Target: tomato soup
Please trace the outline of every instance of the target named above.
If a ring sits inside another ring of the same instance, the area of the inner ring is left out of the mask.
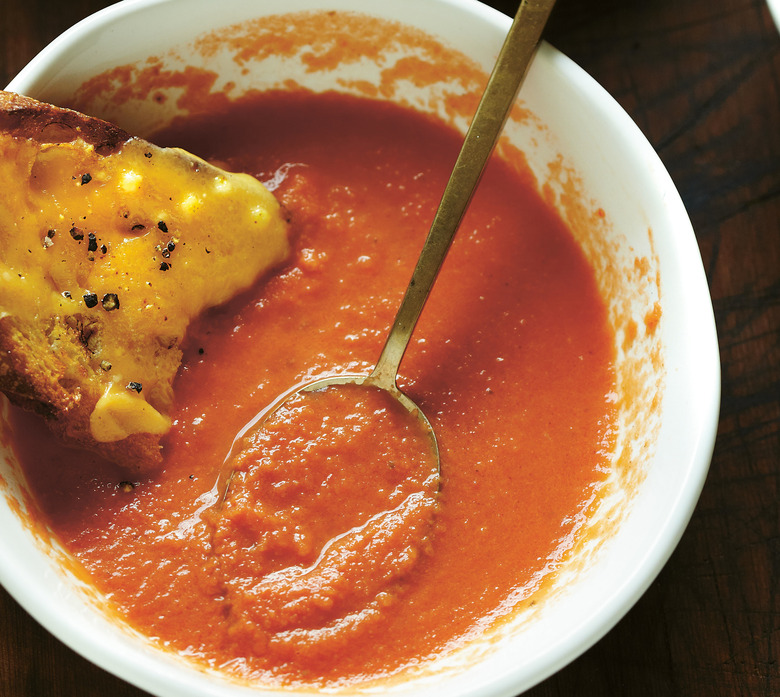
[[[215,114],[181,120],[155,139],[161,144],[181,146],[227,168],[256,175],[275,193],[290,216],[294,252],[286,264],[240,297],[203,315],[190,329],[176,388],[175,426],[164,442],[164,469],[141,478],[51,440],[33,416],[13,412],[18,451],[43,519],[121,616],[162,646],[239,678],[269,684],[336,685],[388,676],[458,646],[534,600],[574,543],[607,475],[613,428],[613,338],[591,268],[556,212],[543,201],[523,165],[493,159],[456,238],[400,368],[399,385],[422,407],[436,430],[441,452],[441,478],[431,478],[429,463],[413,454],[426,446],[382,395],[360,393],[289,405],[289,411],[233,450],[233,481],[223,504],[216,485],[236,433],[279,394],[303,380],[343,372],[369,372],[381,349],[462,140],[442,122],[391,104],[327,93],[282,92],[250,96]]]

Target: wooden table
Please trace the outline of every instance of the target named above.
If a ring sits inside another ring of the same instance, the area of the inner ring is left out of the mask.
[[[763,0],[559,0],[546,37],[598,80],[631,115],[659,153],[681,193],[693,222],[711,289],[721,345],[723,372],[722,416],[712,469],[695,515],[675,554],[651,588],[613,631],[578,660],[528,693],[534,697],[570,696],[691,697],[780,696],[780,282],[780,39]],[[4,591],[0,591],[0,694],[4,697],[139,697],[143,693],[82,660],[37,625]],[[70,25],[108,3],[101,0],[0,0],[0,83],[6,83],[43,46]],[[512,14],[515,1],[494,1],[495,7]]]

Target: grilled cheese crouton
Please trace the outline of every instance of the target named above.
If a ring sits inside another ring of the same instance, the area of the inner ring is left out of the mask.
[[[159,148],[98,119],[0,91],[0,388],[13,402],[43,414],[59,434],[133,468],[146,469],[161,461],[160,437],[169,430],[173,397],[172,384],[181,360],[180,345],[191,320],[207,308],[227,301],[285,258],[288,252],[287,226],[277,200],[250,175],[227,173],[181,150]]]

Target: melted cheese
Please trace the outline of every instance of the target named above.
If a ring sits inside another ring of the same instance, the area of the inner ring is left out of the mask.
[[[191,320],[206,308],[228,300],[285,257],[288,251],[286,224],[276,200],[257,180],[247,175],[226,173],[183,151],[158,148],[144,141],[130,139],[114,154],[100,155],[84,141],[50,144],[5,135],[0,137],[0,183],[4,188],[0,210],[0,318],[10,316],[44,329],[49,351],[74,344],[83,347],[87,376],[74,368],[81,390],[92,395],[91,434],[99,442],[117,441],[133,433],[164,433],[170,426],[167,414],[172,402],[171,382],[180,362],[179,344]],[[126,388],[130,381],[142,385],[141,392]]]
[[[171,425],[170,419],[151,407],[141,395],[116,384],[111,384],[97,402],[90,416],[90,429],[93,436],[98,442],[112,442],[121,440],[134,433],[147,433],[162,435],[167,432]]]

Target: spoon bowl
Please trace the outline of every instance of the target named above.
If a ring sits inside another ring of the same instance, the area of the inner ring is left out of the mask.
[[[423,411],[416,403],[397,387],[394,380],[391,386],[382,384],[375,370],[370,374],[341,374],[326,377],[296,385],[280,395],[246,424],[236,436],[224,464],[219,480],[213,490],[216,494],[217,506],[221,508],[228,496],[235,473],[234,459],[241,450],[247,438],[260,429],[274,415],[297,396],[320,392],[327,389],[349,386],[380,389],[388,394],[412,416],[420,430],[426,437],[427,450],[422,455],[431,460],[431,472],[435,479],[434,487],[437,492],[440,487],[441,463],[439,448],[434,428]]]

